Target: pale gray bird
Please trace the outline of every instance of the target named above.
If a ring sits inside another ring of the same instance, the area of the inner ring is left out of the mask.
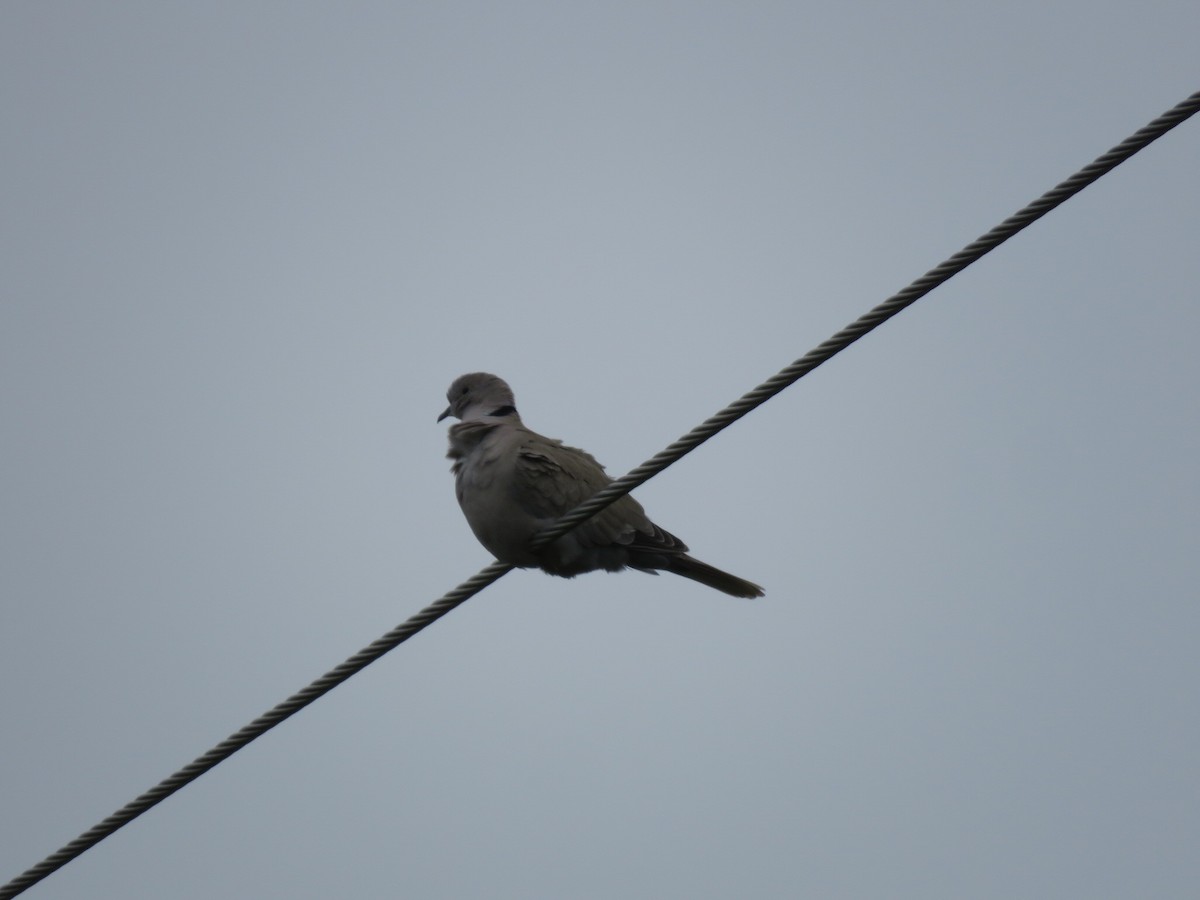
[[[567,577],[599,569],[618,571],[628,567],[655,574],[664,569],[737,597],[762,597],[763,588],[687,556],[687,545],[649,520],[640,504],[628,495],[535,553],[529,545],[533,536],[612,481],[601,466],[590,454],[531,431],[522,424],[509,386],[495,375],[474,372],[455,379],[448,392],[449,405],[437,421],[452,415],[462,421],[449,427],[449,456],[453,461],[457,497],[469,525],[482,545],[500,560],[517,567],[540,568],[550,574]]]

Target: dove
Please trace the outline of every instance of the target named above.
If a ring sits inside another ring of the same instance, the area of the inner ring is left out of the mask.
[[[449,451],[458,502],[471,529],[482,545],[499,560],[519,568],[538,568],[552,575],[570,577],[594,570],[618,571],[629,568],[653,574],[665,570],[734,596],[749,598],[764,596],[763,588],[688,556],[688,545],[653,523],[636,500],[626,495],[564,535],[535,551],[529,547],[534,536],[612,481],[603,468],[589,453],[527,429],[519,416],[512,391],[505,381],[489,373],[470,373],[455,379],[447,394],[449,405],[437,420],[453,417],[461,420],[449,427]]]

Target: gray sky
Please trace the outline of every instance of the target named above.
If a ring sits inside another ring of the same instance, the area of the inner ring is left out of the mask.
[[[1199,87],[1200,6],[1156,3],[98,4],[14,1],[0,7],[2,538],[0,881],[13,877],[488,563],[455,504],[439,413],[449,381],[464,371],[491,370],[510,381],[529,426],[588,449],[619,475]],[[766,586],[764,601],[737,601],[682,579],[629,573],[564,580],[518,571],[32,890],[28,897],[825,898],[1188,897],[1200,878],[1199,426],[1199,123],[1192,121],[637,492],[653,517],[706,560]]]

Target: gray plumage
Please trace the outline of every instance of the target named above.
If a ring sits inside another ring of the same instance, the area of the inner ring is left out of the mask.
[[[518,567],[539,568],[553,575],[568,577],[598,569],[618,571],[627,567],[649,572],[669,571],[738,597],[762,597],[763,588],[690,557],[683,542],[651,522],[638,502],[628,495],[535,553],[529,546],[533,536],[612,481],[592,455],[534,432],[522,425],[510,387],[495,375],[474,372],[455,379],[447,394],[450,404],[437,421],[452,416],[462,420],[450,427],[448,457],[452,459],[458,501],[475,536],[497,559]]]

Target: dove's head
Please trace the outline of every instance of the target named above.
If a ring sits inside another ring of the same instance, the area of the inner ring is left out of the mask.
[[[517,416],[512,392],[506,382],[494,375],[486,373],[471,373],[457,377],[446,394],[450,404],[438,418],[439,422],[446,417],[453,416],[463,421],[490,416]]]

